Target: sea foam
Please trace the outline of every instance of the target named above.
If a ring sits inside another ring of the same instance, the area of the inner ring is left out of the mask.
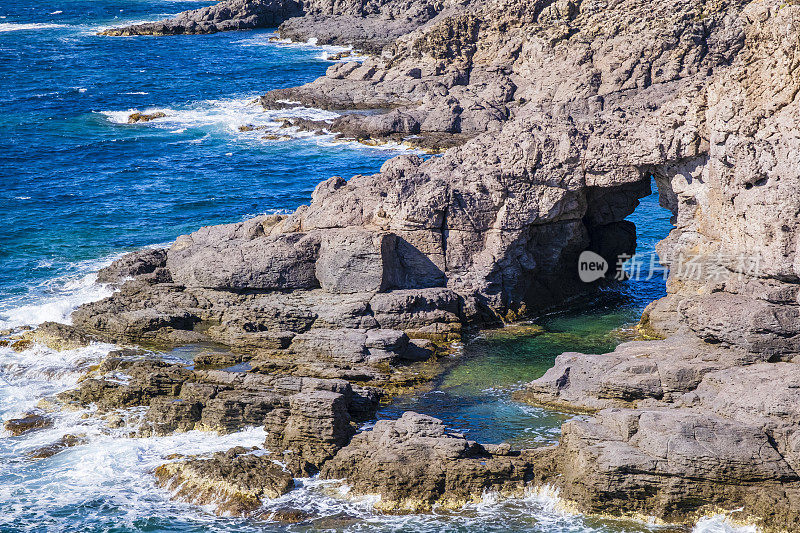
[[[753,525],[741,525],[734,522],[729,516],[720,514],[710,517],[705,517],[698,521],[691,533],[758,533],[759,529]]]
[[[278,33],[271,33],[250,38],[242,39],[239,44],[246,47],[269,46],[275,46],[285,48],[292,48],[300,50],[311,50],[318,51],[316,58],[324,61],[339,62],[344,62],[355,61],[362,62],[369,57],[357,54],[351,46],[325,45],[320,45],[317,38],[312,38],[305,42],[298,42],[279,38]],[[350,55],[336,59],[332,57],[350,51]]]
[[[69,323],[71,313],[80,305],[101,299],[111,295],[112,290],[104,285],[96,283],[96,273],[89,273],[73,279],[63,280],[64,279],[49,280],[46,287],[34,288],[29,295],[9,302],[5,302],[0,310],[0,329],[10,329],[25,326],[35,326],[47,321]]]
[[[44,23],[0,23],[0,32],[23,31],[27,31],[51,29],[66,27],[64,24]]]

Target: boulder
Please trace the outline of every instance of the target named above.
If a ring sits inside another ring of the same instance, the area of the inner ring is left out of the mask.
[[[129,278],[146,274],[151,274],[159,268],[165,267],[167,254],[166,250],[162,249],[146,249],[126,254],[98,272],[97,279],[97,283],[103,283],[118,284]]]
[[[53,423],[52,418],[42,415],[34,413],[29,413],[20,418],[7,420],[4,425],[5,430],[11,433],[12,436],[20,436],[27,433],[46,428],[52,427]]]
[[[297,233],[273,236],[264,235],[263,225],[256,220],[247,223],[204,228],[188,236],[180,237],[167,252],[167,265],[175,282],[184,286],[223,289],[308,289],[320,286],[314,273],[319,244],[315,237]]]
[[[322,237],[315,269],[316,276],[323,290],[332,294],[368,292],[383,292],[397,285],[400,266],[398,257],[396,236],[389,233],[375,233],[370,230],[354,229],[327,231]]]
[[[229,516],[246,516],[258,510],[266,499],[276,498],[289,492],[294,486],[293,477],[273,461],[270,456],[240,447],[236,447],[224,452],[218,452],[209,457],[192,457],[161,465],[154,472],[158,484],[173,493],[174,498],[194,504],[214,506],[215,514]]]
[[[383,511],[400,512],[426,512],[436,506],[440,508],[457,508],[467,503],[479,501],[488,490],[507,495],[521,495],[529,481],[534,480],[532,456],[504,451],[504,455],[493,455],[480,445],[459,434],[448,431],[439,419],[407,411],[397,421],[379,420],[371,430],[358,433],[352,441],[322,467],[321,477],[344,480],[354,494],[377,494],[381,497],[376,506]]]

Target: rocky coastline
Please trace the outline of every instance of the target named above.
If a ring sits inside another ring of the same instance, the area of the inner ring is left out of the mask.
[[[95,405],[102,417],[132,406],[147,408],[139,435],[160,435],[196,429],[225,432],[262,425],[269,434],[262,450],[238,449],[207,458],[175,457],[156,471],[157,482],[188,502],[217,504],[218,513],[256,514],[262,502],[292,490],[292,478],[318,474],[324,479],[344,480],[352,494],[380,494],[379,509],[388,512],[426,512],[435,506],[455,508],[493,491],[512,497],[548,483],[585,513],[649,517],[689,524],[705,513],[742,508],[738,516],[768,531],[796,531],[800,515],[800,260],[797,254],[800,168],[800,4],[794,1],[605,0],[527,0],[339,3],[290,1],[227,0],[165,21],[106,31],[107,35],[176,35],[277,26],[284,36],[353,46],[377,54],[361,62],[336,63],[310,85],[267,92],[259,102],[267,109],[305,106],[349,111],[327,128],[363,140],[408,140],[442,153],[436,157],[396,156],[372,176],[333,177],[317,185],[310,202],[289,215],[267,215],[182,235],[169,248],[130,253],[99,273],[98,281],[117,287],[113,295],[75,310],[71,325],[46,324],[17,341],[78,345],[100,340],[138,347],[113,353],[59,400],[63,405]],[[591,249],[613,266],[636,249],[636,228],[626,221],[654,179],[676,226],[658,246],[660,261],[670,267],[667,296],[649,305],[638,328],[648,340],[625,343],[609,354],[562,353],[548,372],[518,393],[517,400],[589,416],[565,423],[559,445],[524,451],[472,442],[429,416],[413,413],[360,430],[384,400],[424,387],[446,366],[451,343],[480,328],[497,327],[551,309],[606,282],[581,283],[577,270],[579,253]],[[147,351],[191,344],[208,346],[191,365],[166,361]],[[19,431],[34,431],[48,422],[33,412],[27,419],[6,422]]]

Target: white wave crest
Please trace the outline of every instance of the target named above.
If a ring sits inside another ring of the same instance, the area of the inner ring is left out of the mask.
[[[110,296],[113,291],[108,286],[96,283],[97,273],[100,269],[108,265],[124,253],[120,252],[95,260],[79,261],[71,264],[67,272],[30,286],[26,294],[0,300],[0,330],[18,328],[22,326],[35,326],[47,321],[70,323],[70,315],[78,306]],[[49,261],[43,258],[36,267],[42,268],[48,266]]]
[[[169,18],[175,17],[178,13],[162,13],[160,14],[153,14],[150,18],[138,19],[128,19],[120,18],[110,23],[106,23],[99,25],[85,25],[83,33],[87,35],[95,35],[104,31],[116,28],[156,22]],[[120,10],[120,12],[124,12],[124,10]]]
[[[51,29],[67,27],[63,24],[45,23],[0,23],[0,32],[23,31],[29,31]]]
[[[259,141],[266,134],[293,134],[299,137],[298,132],[287,131],[281,128],[284,118],[300,118],[323,121],[335,119],[340,114],[319,109],[299,106],[280,110],[264,110],[255,100],[255,96],[245,98],[212,100],[206,100],[185,108],[152,107],[143,109],[132,109],[125,111],[104,111],[100,112],[112,123],[127,125],[130,115],[137,112],[144,114],[164,113],[164,117],[154,119],[150,121],[135,123],[139,127],[153,127],[167,130],[176,134],[183,134],[189,129],[201,130],[207,133],[237,136]]]
[[[54,290],[55,294],[43,294],[26,296],[26,300],[30,298],[34,303],[23,303],[18,300],[10,304],[7,303],[4,309],[0,309],[0,329],[10,329],[25,326],[35,326],[47,321],[69,323],[71,313],[80,305],[101,299],[111,295],[112,290],[104,285],[96,283],[96,273],[91,273],[65,282],[61,286]],[[59,280],[51,280],[49,284],[57,286]]]
[[[239,44],[245,47],[274,46],[301,50],[318,51],[316,58],[321,60],[335,62],[363,61],[369,57],[357,54],[351,46],[325,45],[320,45],[317,38],[312,38],[304,42],[298,42],[280,38],[277,33],[270,33],[240,40]],[[341,55],[345,57],[335,57]]]
[[[710,517],[705,517],[698,521],[691,533],[758,533],[759,529],[753,525],[744,525],[738,524],[727,515],[720,514]]]
[[[78,424],[32,434],[42,443],[49,436],[51,442],[66,431],[76,431],[88,438],[88,443],[69,449],[49,459],[38,461],[18,474],[8,477],[11,481],[4,486],[12,497],[1,501],[16,501],[15,505],[0,505],[4,512],[0,516],[0,530],[6,525],[36,524],[39,529],[54,530],[61,529],[53,516],[53,510],[68,508],[73,509],[90,508],[101,500],[108,509],[114,509],[113,523],[115,528],[137,530],[143,517],[163,515],[184,517],[188,520],[202,522],[210,519],[189,505],[171,501],[169,492],[156,487],[152,470],[167,461],[165,456],[172,454],[194,455],[226,450],[238,445],[255,446],[263,443],[266,433],[261,429],[249,429],[232,434],[221,436],[206,432],[193,431],[168,437],[132,438],[110,434],[100,428]],[[87,519],[104,521],[103,515],[90,515]],[[24,441],[19,443],[15,452],[23,451]],[[6,467],[0,466],[0,478],[5,474]],[[63,525],[75,526],[74,521]]]
[[[9,348],[0,348],[0,417],[5,418],[21,415],[34,408],[41,399],[66,390],[76,387],[80,378],[90,366],[97,363],[113,349],[114,345],[97,343],[84,348],[61,351],[57,351],[35,344],[31,348],[18,352],[14,351]]]

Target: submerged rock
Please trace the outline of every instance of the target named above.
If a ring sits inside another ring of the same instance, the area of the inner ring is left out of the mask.
[[[28,456],[32,459],[45,459],[53,456],[67,449],[68,448],[82,445],[89,441],[83,437],[69,434],[63,436],[57,441],[49,445],[44,446],[33,451]]]
[[[132,114],[128,117],[128,122],[129,124],[141,122],[147,122],[161,118],[167,117],[166,113],[162,112],[156,112],[148,114],[136,112]]]
[[[18,419],[12,419],[5,422],[4,428],[11,433],[12,436],[20,436],[27,433],[54,426],[52,418],[42,415],[34,413],[29,413]]]
[[[301,523],[306,522],[312,519],[313,515],[302,510],[296,509],[279,509],[274,511],[266,513],[259,518],[263,519],[288,524]]]
[[[273,461],[266,455],[256,454],[242,447],[237,447],[225,452],[218,452],[209,457],[195,457],[164,464],[156,469],[154,473],[159,485],[173,492],[175,498],[198,505],[213,505],[217,514],[228,516],[244,516],[252,513],[261,507],[265,499],[276,498],[290,491],[294,484],[292,476]]]

